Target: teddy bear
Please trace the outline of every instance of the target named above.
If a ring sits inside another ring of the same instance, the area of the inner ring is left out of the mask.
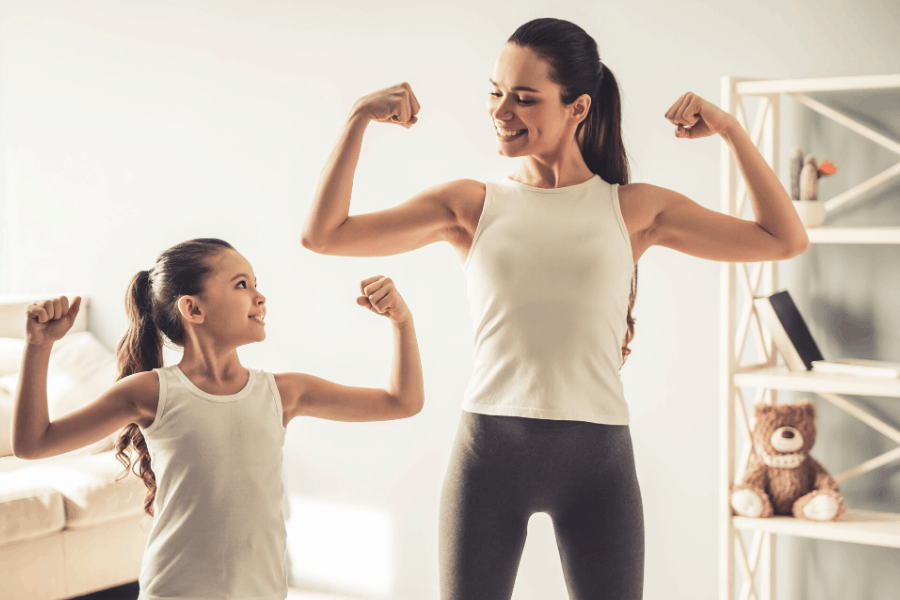
[[[845,511],[843,499],[839,494],[837,484],[820,463],[808,454],[815,442],[816,432],[815,423],[816,407],[809,399],[805,398],[800,403],[775,405],[759,404],[755,406],[756,422],[752,432],[753,452],[741,482],[731,487],[731,505],[733,513],[741,516],[766,518],[775,515],[788,515],[814,521],[836,521]]]

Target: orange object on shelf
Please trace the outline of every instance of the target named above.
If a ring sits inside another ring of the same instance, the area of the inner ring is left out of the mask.
[[[824,160],[818,165],[817,172],[819,178],[830,175],[834,173],[838,170],[828,159]]]

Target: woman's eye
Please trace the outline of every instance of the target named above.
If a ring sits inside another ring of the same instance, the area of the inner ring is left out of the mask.
[[[531,101],[522,99],[517,97],[516,100],[519,104],[523,105],[527,105],[534,104],[535,101]],[[498,98],[502,96],[502,94],[498,92],[491,92],[490,95]]]
[[[240,281],[238,285],[242,285],[243,284],[246,289],[246,282],[244,281]]]

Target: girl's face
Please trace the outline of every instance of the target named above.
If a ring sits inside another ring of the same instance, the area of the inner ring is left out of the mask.
[[[250,263],[235,250],[225,249],[210,259],[212,270],[207,277],[203,292],[196,297],[196,305],[191,310],[192,321],[209,336],[217,340],[223,345],[236,347],[254,342],[262,341],[266,338],[264,319],[266,313],[265,298],[256,288],[257,281]],[[199,309],[202,321],[197,324],[195,312]]]
[[[487,108],[495,129],[498,152],[502,155],[510,157],[534,155],[544,156],[558,153],[560,146],[570,139],[574,140],[574,133],[579,120],[573,118],[573,108],[562,103],[560,86],[549,79],[549,64],[532,50],[512,43],[506,43],[500,53],[490,80],[492,88],[487,104]]]

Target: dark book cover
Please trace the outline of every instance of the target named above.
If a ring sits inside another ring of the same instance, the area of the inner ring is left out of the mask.
[[[812,361],[824,359],[799,311],[786,290],[770,295],[768,300],[791,342],[808,370],[812,369]]]

